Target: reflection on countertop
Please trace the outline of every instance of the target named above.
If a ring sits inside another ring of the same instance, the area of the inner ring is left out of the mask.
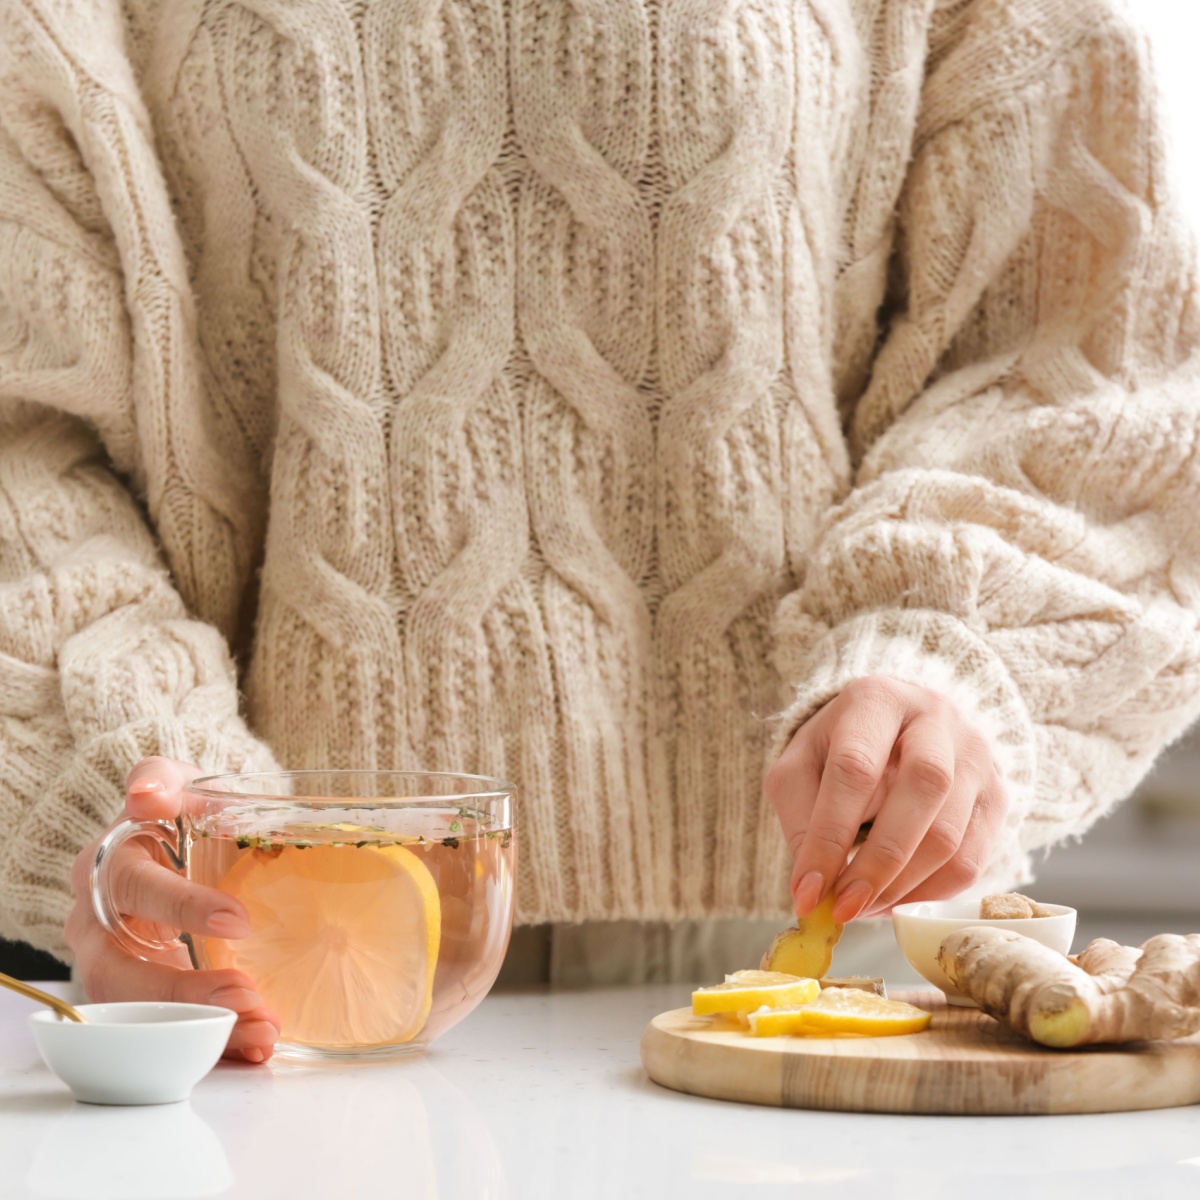
[[[657,985],[630,989],[498,991],[422,1058],[349,1066],[276,1062],[264,1068],[223,1064],[198,1086],[190,1103],[151,1109],[104,1109],[75,1104],[36,1057],[19,998],[0,998],[0,1197],[161,1198],[213,1196],[345,1199],[393,1195],[418,1200],[613,1200],[672,1197],[844,1196],[847,1186],[900,1200],[968,1194],[977,1200],[1122,1197],[1137,1187],[1167,1198],[1200,1196],[1200,1108],[1092,1116],[984,1118],[871,1115],[772,1109],[712,1101],[666,1091],[647,1080],[639,1064],[638,1040],[649,1017],[687,1002],[687,988]]]
[[[129,1118],[130,1109],[73,1103],[69,1096],[60,1098],[61,1108],[32,1141],[32,1155],[26,1178],[30,1195],[65,1200],[94,1200],[98,1196],[138,1200],[180,1200],[221,1195],[234,1186],[234,1175],[221,1142],[212,1128],[186,1103],[140,1107],[136,1121]]]

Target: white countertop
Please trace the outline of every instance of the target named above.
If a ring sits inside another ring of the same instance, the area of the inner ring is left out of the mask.
[[[145,1108],[105,1108],[76,1104],[40,1061],[25,1023],[31,1003],[0,990],[0,1196],[121,1200],[219,1196],[273,1199],[402,1197],[406,1200],[527,1200],[821,1197],[854,1194],[908,1200],[1054,1200],[1200,1196],[1200,1107],[1112,1115],[990,1118],[893,1116],[779,1110],[700,1099],[663,1090],[646,1079],[637,1056],[640,1034],[649,1017],[687,1002],[687,988],[674,985],[567,992],[499,991],[422,1057],[353,1067],[241,1066],[223,1063],[197,1087],[190,1103]]]

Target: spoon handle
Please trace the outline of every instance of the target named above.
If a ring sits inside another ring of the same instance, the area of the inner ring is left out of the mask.
[[[79,1023],[87,1023],[83,1015],[67,1002],[40,989],[0,972],[0,985],[26,997],[44,1004],[53,1009],[60,1017],[64,1017]]]

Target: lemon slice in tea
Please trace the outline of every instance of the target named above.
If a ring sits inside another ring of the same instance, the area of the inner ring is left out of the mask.
[[[242,940],[206,940],[212,966],[244,970],[281,1022],[283,1041],[327,1047],[360,1047],[409,1042],[419,1033],[429,1013],[441,934],[440,899],[433,876],[417,855],[401,846],[286,845],[248,853],[230,869],[219,888],[242,901],[248,911],[252,933]]]
[[[695,990],[692,995],[692,1010],[695,1015],[749,1012],[764,1006],[770,1007],[803,1005],[813,1000],[820,994],[820,986],[817,980],[768,971],[746,970],[727,975],[725,983]]]

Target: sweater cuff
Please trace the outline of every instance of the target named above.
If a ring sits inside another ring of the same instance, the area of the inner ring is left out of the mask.
[[[159,755],[197,764],[206,774],[279,769],[268,747],[252,734],[238,716],[218,721],[193,722],[177,720],[146,719],[107,733],[45,766],[41,785],[33,778],[26,781],[37,801],[28,805],[0,860],[0,894],[4,899],[4,933],[24,940],[69,964],[73,957],[64,938],[64,925],[75,899],[69,877],[77,853],[119,815],[124,805],[124,780],[131,767],[146,756]]]
[[[863,614],[830,629],[799,610],[798,598],[784,603],[777,628],[776,663],[782,678],[795,681],[789,705],[773,719],[776,727],[771,742],[771,761],[778,757],[804,722],[854,680],[877,674],[938,692],[949,699],[965,719],[988,738],[1006,785],[1009,803],[1004,830],[979,880],[962,895],[970,897],[1028,882],[1032,877],[1030,856],[1021,846],[1021,829],[1033,805],[1036,757],[1034,726],[1024,700],[1000,657],[960,620],[943,612],[915,609],[883,609]]]

